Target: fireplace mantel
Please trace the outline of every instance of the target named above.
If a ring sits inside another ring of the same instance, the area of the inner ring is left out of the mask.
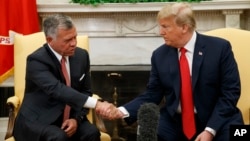
[[[64,0],[64,2],[57,0],[52,1],[50,0],[38,0],[38,11],[41,18],[44,19],[49,15],[55,13],[64,13],[70,15],[76,25],[79,34],[87,34],[90,38],[90,50],[91,64],[94,65],[149,65],[152,51],[157,47],[163,43],[163,41],[159,34],[159,29],[156,20],[157,12],[166,4],[172,3],[170,2],[140,3],[118,3],[102,4],[96,7],[89,5],[82,5],[68,2],[68,0]],[[193,9],[195,13],[197,24],[197,31],[202,32],[214,29],[226,27],[239,28],[249,30],[250,28],[250,0],[214,0],[212,1],[204,1],[197,3],[191,3]]]
[[[107,3],[99,5],[95,7],[91,5],[82,5],[74,3],[69,3],[68,0],[60,1],[38,0],[37,3],[39,15],[43,19],[47,16],[54,13],[64,13],[70,15],[74,20],[77,25],[79,34],[86,34],[91,37],[128,36],[158,36],[158,28],[155,19],[157,13],[165,4],[172,3],[170,2],[140,3]],[[197,30],[202,32],[218,28],[225,27],[239,28],[246,29],[250,29],[249,11],[250,11],[250,0],[215,0],[213,1],[204,1],[197,3],[191,3],[192,7],[195,12],[197,21]]]
[[[50,1],[47,4],[45,0],[44,1],[37,4],[38,6],[38,12],[41,13],[61,12],[66,13],[83,13],[104,12],[116,12],[114,13],[121,12],[155,12],[160,10],[164,4],[170,3],[172,2],[163,2],[141,3],[113,3],[107,4],[109,3],[99,5],[95,7],[91,5],[82,5],[73,3],[59,2],[55,2],[53,5]],[[212,1],[204,1],[197,3],[191,3],[192,6],[195,11],[202,11],[221,10],[240,10],[249,9],[250,7],[250,1],[248,0],[216,0]]]

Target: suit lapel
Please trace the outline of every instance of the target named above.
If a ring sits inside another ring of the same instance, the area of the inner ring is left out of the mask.
[[[179,65],[178,52],[176,48],[171,48],[170,46],[170,51],[168,55],[169,57],[169,64],[171,64],[170,67],[171,81],[173,81],[173,85],[175,93],[177,98],[179,98],[180,90],[180,77],[179,73],[180,75]]]
[[[52,65],[56,67],[56,70],[60,75],[61,80],[65,83],[66,83],[64,76],[61,69],[61,64],[59,60],[57,59],[55,55],[51,50],[48,45],[49,44],[44,44],[44,46],[49,55],[49,57],[50,55],[53,62],[55,65]]]
[[[204,42],[202,36],[203,38],[203,36],[197,33],[197,37],[196,41],[195,46],[193,57],[192,73],[192,87],[193,91],[197,82],[200,71],[200,67],[202,63],[203,59],[205,55],[205,47]]]
[[[71,87],[74,86],[74,81],[72,81],[73,77],[73,75],[74,71],[73,73],[74,69],[72,69],[76,67],[75,66],[76,62],[77,63],[75,58],[74,60],[74,56],[70,56],[69,59],[70,68],[70,72],[71,80],[70,78],[71,82]]]
[[[79,74],[80,75],[79,73],[81,73],[77,70],[73,68],[78,68],[81,63],[82,65],[81,61],[84,61],[80,59],[79,56],[78,57],[76,52],[77,50],[76,48],[75,53],[74,55],[69,57],[70,69],[71,83],[71,87],[74,87],[75,86],[77,81],[78,81],[80,80],[75,81],[77,80],[74,81],[74,79],[79,79],[80,77],[79,78],[73,77]]]

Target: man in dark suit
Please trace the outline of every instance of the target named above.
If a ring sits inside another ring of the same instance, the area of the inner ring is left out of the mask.
[[[77,41],[77,31],[70,17],[64,15],[56,14],[45,19],[43,23],[43,27],[47,42],[41,47],[27,57],[26,78],[25,93],[23,101],[15,122],[14,131],[14,136],[17,141],[87,141],[100,141],[100,134],[98,129],[92,124],[88,120],[86,116],[89,108],[94,108],[98,111],[110,110],[110,108],[115,108],[113,105],[106,102],[101,102],[91,97],[92,96],[90,84],[90,64],[89,55],[86,50],[76,47]],[[65,105],[70,105],[70,115],[63,120]],[[66,62],[61,62],[62,58],[65,58]],[[61,65],[66,67],[66,69],[61,68]]]
[[[165,41],[165,44],[156,49],[152,55],[151,62],[152,66],[149,81],[145,92],[123,106],[118,108],[119,110],[108,113],[100,113],[105,117],[110,119],[123,118],[129,124],[134,123],[137,119],[137,114],[138,110],[143,103],[152,103],[159,104],[163,98],[165,102],[160,111],[160,116],[158,130],[158,141],[185,141],[189,140],[202,141],[229,141],[229,127],[233,124],[244,124],[240,110],[236,106],[238,100],[240,96],[240,80],[237,66],[230,43],[224,39],[202,35],[195,31],[196,24],[191,7],[185,3],[177,3],[175,4],[166,6],[159,12],[157,17],[160,29],[160,33]],[[191,87],[192,94],[191,95],[193,102],[191,103],[193,106],[192,110],[195,122],[195,127],[194,134],[188,137],[183,131],[182,118],[183,110],[186,106],[182,106],[181,95],[181,75],[180,66],[181,47],[186,49],[186,56],[188,61],[192,86]]]

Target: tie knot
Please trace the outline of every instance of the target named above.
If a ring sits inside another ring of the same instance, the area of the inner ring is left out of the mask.
[[[185,54],[187,50],[183,47],[181,48],[180,49],[181,54]]]
[[[61,63],[65,63],[66,62],[66,58],[63,56],[62,55]]]

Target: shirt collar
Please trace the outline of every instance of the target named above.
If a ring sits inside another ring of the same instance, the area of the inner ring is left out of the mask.
[[[62,56],[62,55],[58,53],[48,44],[48,45],[50,49],[56,57],[57,58],[59,62],[61,62]],[[68,56],[63,56],[66,58],[66,62],[68,62],[69,61]]]
[[[195,44],[197,36],[197,34],[194,30],[192,37],[191,38],[185,46],[185,48],[188,52],[193,53],[194,51]]]

